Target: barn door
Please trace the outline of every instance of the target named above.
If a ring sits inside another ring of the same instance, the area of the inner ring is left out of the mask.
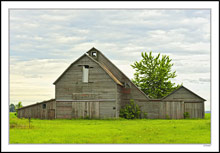
[[[41,119],[46,119],[46,110],[44,108],[41,112]]]
[[[72,105],[72,118],[99,118],[99,102],[73,102]]]
[[[55,109],[49,109],[48,112],[48,119],[55,119]]]
[[[203,118],[203,103],[188,102],[186,103],[185,104],[185,109],[184,111],[189,113],[190,118]]]
[[[159,118],[163,118],[178,119],[182,119],[184,118],[183,113],[184,115],[184,102],[161,102],[160,105],[159,114]]]

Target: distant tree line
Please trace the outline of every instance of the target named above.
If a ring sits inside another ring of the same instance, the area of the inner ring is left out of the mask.
[[[10,104],[9,107],[9,112],[16,112],[16,110],[22,107],[23,107],[22,102],[18,102],[18,104],[14,105],[16,104]]]
[[[14,104],[10,104],[9,107],[9,112],[16,112],[15,105]]]

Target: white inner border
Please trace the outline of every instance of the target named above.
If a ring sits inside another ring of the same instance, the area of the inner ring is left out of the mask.
[[[2,36],[2,40],[1,44],[2,48],[2,54],[1,58],[2,64],[2,79],[1,81],[2,85],[1,120],[1,141],[2,151],[129,151],[127,152],[136,151],[219,151],[219,2],[1,2],[2,6],[1,16],[2,18],[2,30],[1,28]],[[8,90],[9,84],[9,68],[8,62],[9,57],[8,46],[8,10],[13,8],[25,8],[29,9],[38,8],[42,9],[45,8],[64,8],[72,9],[89,8],[115,8],[113,9],[122,8],[131,8],[142,9],[140,8],[151,9],[155,8],[162,9],[211,9],[211,18],[212,22],[211,27],[212,31],[211,36],[212,43],[211,66],[212,77],[211,88],[212,93],[211,94],[211,113],[212,118],[211,123],[211,145],[188,144],[184,145],[155,144],[152,145],[148,144],[136,144],[113,145],[114,144],[92,145],[94,144],[86,145],[67,144],[59,145],[49,145],[45,144],[39,145],[20,145],[8,144],[9,140],[8,117],[8,112],[9,108],[8,106],[9,94]]]

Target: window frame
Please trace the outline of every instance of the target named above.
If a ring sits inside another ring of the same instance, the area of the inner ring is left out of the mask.
[[[92,57],[97,57],[97,52],[96,51],[92,51],[91,54]]]
[[[47,106],[45,102],[43,105],[42,103],[42,109],[46,109],[46,105]]]
[[[82,76],[82,82],[84,83],[88,83],[89,81],[89,65],[83,65]]]

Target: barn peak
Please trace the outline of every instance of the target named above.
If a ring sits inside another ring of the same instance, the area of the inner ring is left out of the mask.
[[[88,52],[87,50],[87,54],[91,57],[97,61],[98,61],[100,53],[101,53],[99,50],[94,47],[92,47]]]

